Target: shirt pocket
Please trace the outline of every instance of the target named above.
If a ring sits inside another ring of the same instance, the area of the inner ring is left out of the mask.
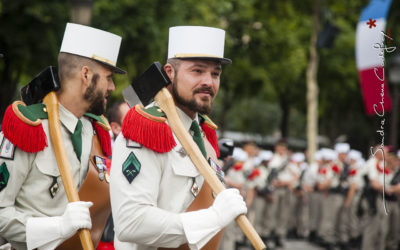
[[[35,164],[39,172],[44,175],[54,177],[59,177],[60,175],[60,174],[57,163],[55,158],[46,158],[42,157],[44,158],[38,158],[35,160]]]
[[[51,206],[60,201],[63,191],[61,191],[63,187],[55,157],[49,156],[51,157],[39,156],[34,161],[32,165],[32,169],[25,181],[23,189],[21,191],[23,197],[28,197],[34,193],[36,198],[36,202],[44,209],[45,206]]]
[[[171,152],[171,163],[174,174],[180,176],[192,177],[196,177],[200,174],[192,162],[189,156],[187,155],[183,155],[176,149],[177,147]]]

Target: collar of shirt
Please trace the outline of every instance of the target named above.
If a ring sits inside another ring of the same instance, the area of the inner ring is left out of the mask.
[[[64,107],[59,103],[59,108],[60,120],[61,122],[70,133],[74,133],[78,120],[78,118],[72,113]]]
[[[180,117],[183,124],[187,131],[189,131],[190,128],[192,123],[194,120],[198,122],[198,123],[200,127],[199,120],[197,112],[195,118],[195,119],[192,120],[190,117],[179,108],[177,107],[178,114]]]

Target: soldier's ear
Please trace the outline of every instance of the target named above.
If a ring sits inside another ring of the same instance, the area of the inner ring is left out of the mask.
[[[116,122],[111,122],[110,125],[110,127],[114,135],[118,135],[121,131],[121,125],[120,125]]]
[[[80,71],[80,78],[84,86],[87,87],[89,86],[93,75],[91,71],[88,66],[83,66]]]
[[[164,70],[170,79],[171,81],[172,82],[175,76],[175,71],[171,64],[167,63],[164,67]]]

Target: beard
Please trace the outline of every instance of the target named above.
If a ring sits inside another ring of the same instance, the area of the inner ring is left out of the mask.
[[[94,114],[99,116],[103,114],[105,114],[104,113],[106,109],[106,104],[104,101],[105,96],[100,90],[96,90],[96,88],[99,76],[98,74],[94,74],[90,85],[86,90],[84,95],[84,99],[88,101],[90,105],[87,111]]]
[[[207,115],[211,112],[212,107],[213,103],[213,98],[210,103],[198,103],[194,97],[188,100],[181,96],[178,91],[177,84],[177,78],[174,78],[173,82],[172,83],[172,95],[177,104],[187,108],[192,111]],[[215,95],[215,94],[212,88],[208,87],[199,87],[193,91],[193,95],[197,93],[208,91],[212,99]]]

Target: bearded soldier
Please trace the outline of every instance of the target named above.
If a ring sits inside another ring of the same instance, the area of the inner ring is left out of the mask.
[[[199,249],[213,241],[209,241],[237,216],[247,212],[246,205],[237,189],[227,189],[218,194],[214,199],[211,190],[205,191],[208,185],[195,167],[168,124],[164,113],[157,107],[157,103],[152,103],[148,107],[136,106],[129,111],[123,122],[122,131],[115,142],[111,175],[111,201],[116,233],[115,245],[117,249],[154,249],[161,247],[178,247],[182,245],[194,249]],[[223,57],[225,31],[216,28],[197,26],[179,26],[170,28],[169,33],[168,59],[164,69],[172,84],[168,85],[168,89],[172,95],[177,107],[177,111],[185,129],[192,135],[194,141],[217,175],[223,180],[223,174],[217,158],[219,153],[216,132],[216,125],[206,116],[211,110],[213,101],[218,91],[223,64],[230,64],[232,61]],[[189,208],[201,197],[204,190],[208,206],[200,210],[188,212]],[[218,244],[210,249],[218,249]]]
[[[89,208],[93,203],[84,201],[68,203],[66,193],[62,184],[54,149],[54,141],[50,140],[48,107],[43,103],[39,103],[27,106],[22,102],[18,101],[9,106],[4,116],[0,138],[0,236],[6,239],[16,249],[53,249],[76,233],[78,229],[86,228],[90,229],[92,225]],[[76,24],[68,23],[65,32],[58,59],[58,72],[60,80],[60,87],[56,92],[59,102],[59,121],[61,125],[61,135],[64,142],[66,156],[70,163],[73,180],[78,189],[83,186],[88,170],[93,136],[95,132],[100,139],[103,151],[106,155],[111,153],[107,121],[100,116],[105,110],[107,98],[114,89],[113,73],[126,73],[115,66],[122,38],[114,34],[90,27]]]

